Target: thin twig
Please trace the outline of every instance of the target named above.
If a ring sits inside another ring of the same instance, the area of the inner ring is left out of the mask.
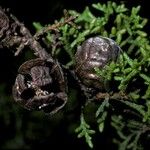
[[[50,57],[52,62],[52,58],[51,57],[46,51],[39,43],[39,42],[35,40],[35,39],[31,34],[29,30],[25,27],[23,23],[19,23],[21,22],[13,15],[11,15],[11,17],[20,28],[20,31],[23,36],[22,38],[22,42],[19,46],[15,54],[16,55],[18,55],[22,49],[26,46],[28,46],[33,50],[35,55],[38,56],[43,59],[47,59],[49,58],[50,60]]]
[[[46,33],[51,30],[58,32],[59,32],[58,28],[59,28],[65,25],[65,24],[69,24],[74,25],[72,21],[73,20],[77,17],[73,16],[71,16],[69,17],[65,15],[64,20],[63,22],[56,22],[55,24],[51,25],[49,25],[43,28],[38,32],[34,35],[34,37],[37,41],[39,38],[39,37],[45,33]]]
[[[104,99],[107,97],[109,97],[109,99],[120,100],[129,100],[130,99],[126,94],[122,92],[114,93],[100,93],[100,92],[96,94],[95,99],[96,101]]]

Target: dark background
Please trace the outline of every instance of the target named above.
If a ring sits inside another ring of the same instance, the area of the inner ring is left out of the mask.
[[[59,148],[64,149],[88,149],[88,148],[83,140],[77,139],[76,133],[75,135],[74,130],[79,124],[79,117],[78,112],[74,112],[74,115],[65,112],[60,112],[54,116],[50,117],[40,112],[29,112],[15,104],[12,98],[11,93],[11,89],[15,79],[17,73],[17,69],[21,63],[25,58],[25,53],[18,57],[14,57],[12,51],[5,49],[0,49],[0,149],[31,149],[36,148],[51,149],[51,150]],[[44,25],[49,23],[52,24],[55,20],[60,19],[63,15],[63,9],[72,9],[81,12],[84,10],[85,6],[89,6],[93,3],[100,2],[106,2],[106,0],[68,0],[35,0],[0,0],[0,5],[4,8],[10,8],[11,12],[30,29],[33,34],[35,32],[31,22],[39,22]],[[95,149],[99,149],[103,147],[106,149],[117,149],[114,147],[112,147],[110,140],[113,135],[113,131],[107,127],[108,129],[105,134],[97,135],[94,139]],[[140,13],[142,17],[146,18],[150,18],[149,6],[148,1],[138,0],[125,0],[124,2],[128,8],[139,5],[142,7]],[[66,109],[71,110],[72,105],[67,103]],[[145,28],[148,34],[149,32],[149,22]],[[115,1],[118,3],[120,1]]]

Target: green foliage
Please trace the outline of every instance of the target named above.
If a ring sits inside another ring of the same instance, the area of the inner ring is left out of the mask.
[[[129,100],[124,100],[124,98],[113,100],[111,99],[111,95],[114,91],[111,89],[110,97],[105,97],[104,100],[97,109],[95,117],[97,121],[98,127],[100,132],[105,132],[105,121],[108,115],[108,108],[113,110],[111,117],[110,123],[117,133],[119,138],[117,139],[113,139],[118,146],[119,150],[131,149],[133,150],[143,148],[139,146],[141,137],[141,135],[145,133],[149,130],[150,122],[150,71],[149,73],[150,65],[150,47],[149,38],[147,34],[143,29],[147,22],[147,19],[143,18],[139,15],[140,6],[134,7],[130,10],[126,8],[124,4],[119,5],[114,2],[108,2],[104,4],[98,3],[92,5],[92,8],[87,6],[83,12],[79,13],[73,10],[69,10],[69,14],[73,16],[77,16],[75,20],[75,26],[68,24],[64,25],[59,28],[59,42],[61,42],[61,47],[54,47],[52,50],[52,54],[58,55],[63,52],[68,54],[69,58],[63,65],[67,68],[74,66],[74,55],[78,46],[87,38],[91,36],[103,36],[111,38],[117,42],[120,46],[122,50],[118,59],[116,63],[111,61],[103,70],[95,67],[95,73],[102,78],[107,81],[113,81],[117,87],[115,91],[124,93]],[[88,142],[89,147],[94,148],[91,140],[91,134],[95,133],[95,130],[90,129],[90,125],[86,122],[84,118],[84,114],[81,114],[80,122],[80,126],[76,130],[78,137],[85,137],[87,144]],[[50,45],[52,42],[52,38],[54,35],[52,31],[48,31],[46,39],[47,38]],[[129,117],[124,118],[124,111],[135,115],[132,119],[128,118]],[[118,110],[114,105],[116,102],[123,107],[120,111],[117,117]],[[42,25],[34,23],[35,29],[40,30]]]
[[[86,122],[84,118],[84,116],[85,115],[81,114],[80,121],[80,126],[77,128],[76,128],[75,132],[78,133],[78,138],[85,137],[86,143],[90,146],[88,147],[93,148],[93,144],[91,139],[91,135],[95,133],[95,131],[90,129],[90,127]]]
[[[146,132],[147,128],[143,123],[140,123],[134,120],[128,120],[122,119],[124,118],[120,115],[121,116],[114,116],[116,115],[112,116],[112,123],[111,121],[112,126],[116,129],[117,132],[120,137],[121,140],[119,141],[116,139],[114,139],[115,142],[119,142],[119,148],[117,149],[122,150],[131,149],[135,150],[138,149],[138,150],[142,149],[142,147],[139,142],[138,144],[141,135],[145,132]],[[124,130],[127,128],[129,128],[128,133]]]
[[[103,132],[104,128],[105,119],[106,119],[108,113],[107,110],[104,109],[109,107],[109,101],[107,100],[110,100],[106,97],[104,101],[102,103],[97,110],[95,115],[96,115],[98,126],[100,132]]]

